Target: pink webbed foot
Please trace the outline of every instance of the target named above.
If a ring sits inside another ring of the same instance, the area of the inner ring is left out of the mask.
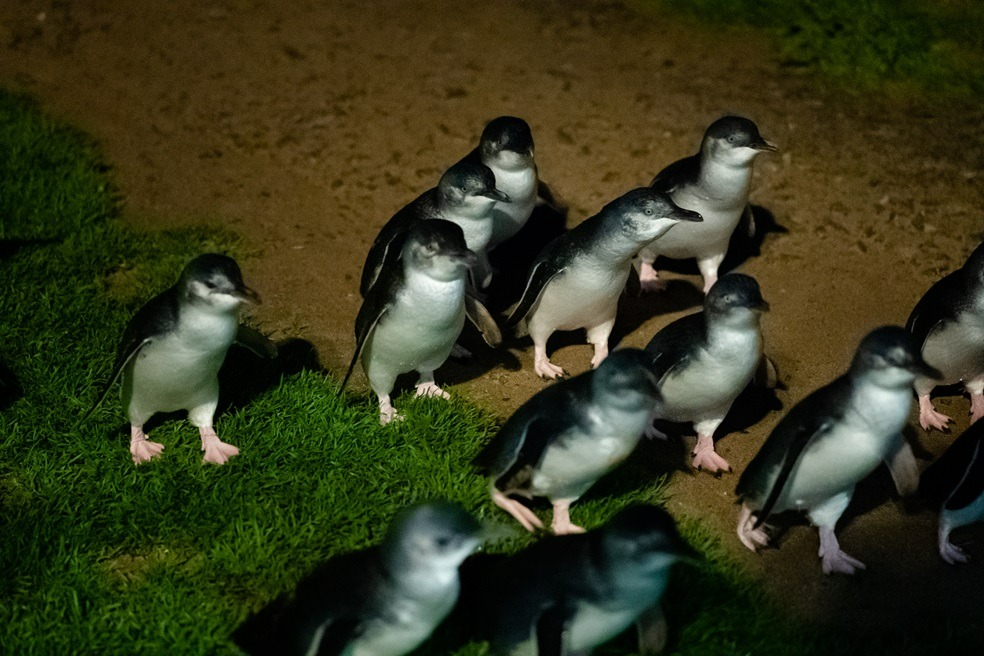
[[[544,358],[542,359],[535,359],[534,364],[535,372],[542,378],[552,380],[566,376],[566,372],[560,367],[550,362],[549,359]]]
[[[641,292],[646,293],[665,291],[668,288],[666,282],[660,279],[658,273],[650,263],[642,262],[640,266],[639,277]]]
[[[584,528],[574,524],[570,521],[569,508],[572,501],[566,500],[560,500],[553,503],[554,508],[551,529],[555,535],[577,534],[586,532]]]
[[[822,570],[824,574],[839,573],[852,576],[858,570],[863,570],[867,567],[860,561],[842,551],[832,529],[820,527],[820,547],[818,553],[821,559]]]
[[[399,414],[391,403],[389,397],[380,397],[379,404],[379,410],[380,424],[385,426],[386,425],[393,421],[402,421],[405,416]]]
[[[604,360],[609,355],[609,350],[606,344],[597,344],[594,349],[594,354],[590,364],[591,364],[592,369],[596,369]]]
[[[948,432],[948,428],[947,424],[953,420],[949,417],[935,410],[928,394],[919,396],[919,423],[924,430],[929,431],[934,428],[943,432]]]
[[[493,486],[491,489],[491,496],[494,503],[512,516],[528,531],[533,532],[539,529],[543,529],[543,523],[531,510],[521,503],[515,500],[509,498]]]
[[[952,543],[949,538],[950,529],[945,529],[941,526],[939,533],[939,552],[942,559],[947,563],[951,565],[962,564],[968,562],[971,558],[963,550]]]
[[[972,393],[970,397],[971,403],[970,413],[971,417],[970,423],[972,424],[984,417],[984,395],[975,393]]]
[[[699,470],[705,470],[712,474],[718,475],[726,471],[730,473],[731,468],[728,462],[714,451],[713,437],[709,435],[698,435],[698,441],[696,446],[692,453],[695,456],[691,466]]]
[[[450,395],[439,387],[433,381],[416,384],[416,397],[432,397],[441,398],[446,400],[450,399]]]
[[[239,455],[239,449],[235,446],[221,441],[211,427],[205,428],[199,428],[202,441],[202,449],[205,453],[202,461],[218,465],[223,465],[232,457]]]
[[[134,464],[139,465],[148,462],[154,458],[159,457],[164,448],[162,444],[150,441],[140,428],[131,427],[131,437],[130,450]]]
[[[756,552],[761,548],[768,546],[769,542],[769,537],[763,527],[753,528],[757,519],[752,515],[752,511],[747,505],[743,504],[740,513],[737,530],[737,534],[742,543],[751,551]]]

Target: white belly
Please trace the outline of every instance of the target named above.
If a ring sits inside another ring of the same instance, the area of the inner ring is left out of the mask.
[[[351,643],[343,653],[347,656],[401,656],[412,651],[431,635],[434,629],[451,610],[456,602],[458,594],[457,577],[453,586],[446,586],[444,592],[426,600],[402,600],[387,607],[386,621],[369,623],[360,637]]]
[[[948,384],[978,380],[984,376],[984,320],[968,312],[961,316],[959,321],[951,322],[931,332],[927,338],[922,351],[924,359],[932,366],[940,370],[944,376],[944,381],[933,381],[930,385]]]
[[[713,349],[704,351],[683,369],[666,377],[660,387],[662,401],[657,417],[671,421],[686,422],[698,422],[708,419],[723,419],[735,399],[745,388],[753,377],[762,354],[762,341],[758,330],[731,331],[714,345]]]
[[[493,231],[490,248],[514,236],[525,224],[529,218],[536,202],[537,194],[538,180],[535,169],[531,167],[517,171],[506,170],[492,166],[496,181],[496,187],[507,194],[512,201],[508,203],[497,202],[493,210],[494,214]]]
[[[614,268],[599,266],[583,258],[567,271],[549,282],[531,313],[529,323],[531,334],[537,325],[549,330],[572,330],[580,328],[591,328],[615,319],[618,300],[629,274],[630,264]]]

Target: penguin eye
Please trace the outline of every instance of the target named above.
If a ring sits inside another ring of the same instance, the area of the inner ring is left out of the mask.
[[[442,549],[446,549],[450,546],[452,542],[452,538],[448,536],[442,536],[435,539],[436,546]]]
[[[649,216],[653,215],[654,212],[652,208],[647,208],[645,209],[645,213],[648,217]]]
[[[207,281],[203,284],[210,290],[214,290],[218,287],[217,286],[216,284],[210,281]]]

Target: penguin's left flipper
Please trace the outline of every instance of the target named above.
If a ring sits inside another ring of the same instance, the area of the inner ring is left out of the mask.
[[[919,489],[921,495],[936,504],[949,510],[959,510],[971,504],[979,497],[984,486],[984,424],[975,423],[957,438],[950,447],[923,472],[920,480]]]
[[[473,290],[469,289],[465,295],[465,308],[467,317],[481,333],[484,340],[489,346],[494,348],[499,346],[502,341],[502,335],[500,330],[494,319],[488,310],[479,300],[474,294]]]
[[[911,447],[900,433],[896,438],[897,444],[895,449],[886,457],[885,462],[891,474],[897,490],[901,496],[910,496],[917,491],[919,484],[919,475],[917,463]]]
[[[905,329],[913,335],[917,344],[924,344],[930,333],[939,328],[945,322],[957,320],[957,308],[962,305],[962,280],[961,269],[949,274],[937,282],[926,292],[913,309],[906,323]]]
[[[352,373],[366,342],[376,325],[389,309],[403,280],[403,267],[393,266],[384,269],[365,297],[356,318],[355,327],[356,344],[353,356],[339,391],[344,389]]]
[[[96,401],[83,416],[80,421],[86,421],[100,406],[105,400],[114,385],[121,375],[127,364],[137,356],[142,348],[154,341],[151,336],[142,340],[133,340],[121,348],[111,376],[100,391]]]
[[[773,361],[765,354],[763,354],[760,361],[753,378],[753,382],[757,385],[765,389],[775,389],[778,385],[779,379],[777,369]]]
[[[741,222],[745,229],[747,235],[749,239],[753,239],[755,237],[756,227],[754,215],[751,204],[747,204],[744,209],[741,218]]]
[[[656,656],[664,651],[668,637],[668,625],[661,606],[658,602],[654,607],[642,613],[636,621],[640,656]]]
[[[674,162],[664,168],[654,177],[649,186],[659,191],[670,194],[689,182],[697,179],[700,169],[700,155],[694,155]]]
[[[560,603],[549,607],[542,612],[537,619],[536,630],[537,656],[576,656],[569,648],[567,644],[567,635],[568,625],[573,616],[573,610]]]
[[[244,324],[240,324],[238,328],[235,343],[249,350],[259,357],[267,359],[275,359],[278,354],[277,346],[268,338],[258,331]]]
[[[541,296],[546,287],[552,279],[564,273],[567,268],[559,268],[548,259],[540,259],[534,266],[531,272],[529,280],[518,305],[506,322],[506,326],[516,326],[521,320],[525,319]],[[545,251],[543,257],[550,251]]]

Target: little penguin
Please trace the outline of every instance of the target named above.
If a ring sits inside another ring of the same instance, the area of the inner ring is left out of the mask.
[[[941,509],[938,535],[939,553],[943,560],[950,564],[965,563],[971,558],[949,540],[952,530],[984,520],[984,422],[978,422],[969,427],[945,452],[924,471],[920,479],[919,490],[922,496],[936,503]]]
[[[398,259],[384,262],[375,283],[368,291],[356,319],[356,349],[342,385],[343,390],[359,358],[372,388],[379,398],[380,422],[386,424],[399,417],[389,398],[398,375],[416,370],[419,374],[416,395],[446,398],[450,396],[435,383],[433,372],[447,360],[468,316],[473,321],[489,344],[495,346],[501,341],[501,334],[487,309],[466,290],[468,271],[476,261],[476,255],[466,247],[464,234],[460,226],[442,218],[416,222],[407,230]]]
[[[641,655],[650,656],[663,651],[668,631],[660,604],[674,563],[697,560],[698,554],[680,537],[673,519],[664,509],[648,505],[633,505],[619,511],[603,526],[581,535],[550,536],[509,557],[476,555],[463,565],[463,598],[472,599],[484,633],[488,634],[493,654],[504,656],[535,656],[586,655],[636,624]]]
[[[705,298],[703,311],[680,318],[660,330],[645,347],[652,359],[652,370],[659,383],[660,399],[655,418],[676,422],[692,422],[698,435],[692,466],[714,473],[731,469],[727,461],[714,451],[714,433],[729,411],[733,402],[752,380],[763,359],[763,342],[760,322],[761,316],[769,307],[761,294],[758,283],[750,275],[730,273],[723,276],[711,287]]]
[[[493,211],[493,232],[488,247],[488,251],[516,235],[529,219],[536,205],[554,204],[553,195],[539,179],[534,154],[535,147],[531,129],[526,120],[511,116],[500,116],[488,122],[481,135],[479,145],[463,159],[470,161],[478,161],[491,169],[495,177],[495,187],[507,195],[510,200],[496,202]]]
[[[199,429],[205,462],[221,465],[240,452],[237,447],[220,441],[213,428],[213,418],[219,399],[218,373],[230,346],[236,341],[265,359],[276,357],[276,346],[256,331],[239,323],[239,310],[244,303],[259,303],[259,296],[244,284],[239,265],[229,256],[211,253],[197,256],[184,268],[177,284],[148,301],[132,318],[125,329],[111,377],[93,410],[103,401],[116,380],[122,376],[121,398],[131,426],[130,451],[135,464],[142,464],[160,455],[164,448],[162,444],[150,441],[143,431],[144,424],[156,413],[187,410],[189,421]]]
[[[382,227],[369,252],[363,270],[360,285],[360,293],[364,298],[377,279],[383,267],[399,257],[407,231],[413,225],[421,221],[438,218],[454,222],[462,228],[467,246],[477,255],[472,274],[476,287],[485,288],[491,279],[491,268],[488,262],[487,252],[493,231],[493,208],[497,202],[508,203],[512,199],[496,187],[495,177],[491,169],[480,162],[466,159],[451,166],[441,177],[437,187],[428,190],[398,212]]]
[[[570,522],[569,507],[601,477],[614,469],[631,454],[652,418],[658,395],[655,378],[649,369],[647,356],[640,349],[625,348],[616,351],[596,369],[545,388],[536,394],[519,408],[475,459],[475,464],[490,477],[490,490],[493,502],[511,515],[530,532],[544,525],[530,509],[508,495],[549,498],[553,506],[552,530],[556,534],[583,531]]]
[[[401,656],[411,652],[424,642],[455,605],[459,592],[459,565],[480,543],[481,524],[457,504],[445,501],[435,501],[410,508],[399,515],[387,532],[381,545],[335,557],[322,564],[299,584],[291,597],[276,600],[249,619],[233,633],[233,641],[247,653],[256,656]]]
[[[928,363],[943,373],[940,381],[918,376],[914,384],[919,403],[920,425],[927,431],[932,429],[945,430],[951,419],[934,409],[930,395],[935,386],[962,383],[971,399],[971,423],[984,417],[984,243],[978,245],[963,266],[935,283],[915,305],[906,326],[921,347],[922,355]]]
[[[550,363],[546,350],[547,340],[554,331],[586,328],[588,342],[595,346],[591,366],[596,368],[608,354],[608,339],[615,322],[618,299],[625,286],[632,267],[631,260],[642,245],[661,238],[679,222],[701,222],[701,214],[676,206],[665,193],[649,188],[639,188],[630,191],[603,207],[601,211],[550,242],[534,262],[523,295],[507,322],[510,326],[526,320],[526,328],[534,343],[534,367],[540,377],[552,379],[564,375],[563,369]]]
[[[754,160],[761,152],[777,152],[777,146],[761,136],[755,123],[745,117],[726,116],[712,123],[705,132],[699,153],[677,161],[663,169],[650,183],[653,188],[665,192],[678,206],[698,212],[704,217],[703,223],[679,227],[666,237],[648,245],[640,251],[640,283],[643,291],[655,291],[664,288],[653,265],[657,255],[678,259],[695,258],[704,282],[703,291],[707,292],[717,279],[719,268],[725,257],[731,236],[744,213],[750,213],[748,202]],[[754,232],[754,221],[750,215],[750,230]]]
[[[848,372],[798,402],[781,420],[741,476],[735,493],[743,501],[738,524],[738,537],[753,552],[769,542],[762,525],[772,514],[788,510],[805,511],[813,525],[819,528],[822,572],[852,574],[865,565],[841,550],[833,528],[851,500],[855,486],[882,462],[887,464],[900,495],[912,494],[918,486],[918,473],[912,450],[901,434],[911,409],[911,383],[916,376],[938,377],[938,373],[924,361],[910,335],[900,326],[885,326],[872,331],[861,341]]]

